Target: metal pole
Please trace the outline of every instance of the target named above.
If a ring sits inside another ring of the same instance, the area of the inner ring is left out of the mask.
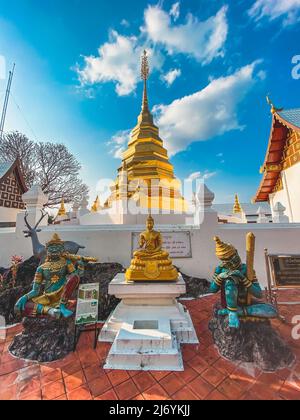
[[[0,125],[0,140],[2,140],[4,129],[7,111],[9,100],[11,90],[12,82],[14,74],[15,68],[15,64],[13,64],[13,68],[12,71],[9,72],[9,77],[6,92],[3,108],[1,120]]]

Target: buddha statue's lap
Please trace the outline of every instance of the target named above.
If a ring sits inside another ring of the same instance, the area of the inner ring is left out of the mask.
[[[223,309],[219,310],[219,315],[229,317],[229,326],[233,328],[239,328],[240,324],[240,320],[256,320],[256,321],[268,319],[277,318],[278,314],[274,307],[261,301],[263,297],[263,293],[255,274],[252,279],[249,279],[247,265],[242,263],[237,250],[232,245],[223,243],[219,238],[215,238],[216,242],[216,251],[217,257],[221,260],[221,264],[216,268],[212,284],[210,290],[213,294],[221,291],[222,295],[222,303]]]
[[[134,252],[130,268],[126,272],[126,277],[127,281],[147,281],[151,280],[162,281],[174,281],[178,279],[178,272],[173,265],[168,253],[162,249],[163,242],[160,232],[154,231],[154,220],[150,215],[147,220],[147,230],[140,235],[140,249]]]

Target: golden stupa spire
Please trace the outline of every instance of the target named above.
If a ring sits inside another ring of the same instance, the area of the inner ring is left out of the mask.
[[[95,201],[94,202],[93,206],[92,206],[91,210],[93,213],[97,213],[101,208],[101,206],[99,196],[97,196]]]
[[[67,214],[66,212],[64,199],[63,197],[62,199],[59,211],[58,212],[58,216],[60,217],[68,215]]]
[[[141,78],[144,83],[143,97],[142,104],[142,110],[140,115],[138,119],[138,126],[137,126],[139,130],[144,130],[143,126],[148,127],[152,127],[152,130],[155,129],[155,133],[152,133],[158,135],[158,129],[154,125],[153,121],[153,117],[150,111],[149,106],[148,93],[147,82],[149,78],[150,73],[150,69],[148,56],[146,50],[144,50],[141,60]]]
[[[239,197],[236,193],[235,198],[235,202],[233,210],[234,214],[241,214],[243,211],[242,207],[239,200]]]
[[[148,58],[147,52],[148,51],[144,50],[141,63],[141,77],[144,82],[143,102],[142,105],[142,113],[149,113],[148,90],[147,92],[147,81],[149,77],[150,71],[149,63]]]

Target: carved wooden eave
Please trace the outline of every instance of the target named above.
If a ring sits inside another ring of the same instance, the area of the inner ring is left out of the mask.
[[[300,110],[292,110],[290,111],[276,111],[273,113],[271,133],[270,136],[265,160],[260,172],[263,173],[263,178],[257,193],[253,201],[256,203],[269,201],[269,197],[276,189],[280,180],[281,173],[284,169],[284,153],[288,140],[290,131],[300,133],[300,127],[291,121],[284,118],[284,115],[288,115],[291,112],[299,112],[300,116]]]

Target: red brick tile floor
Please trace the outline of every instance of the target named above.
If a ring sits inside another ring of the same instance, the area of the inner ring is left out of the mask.
[[[281,314],[287,319],[285,324],[278,320],[273,322],[274,327],[291,346],[297,358],[293,367],[273,373],[265,373],[251,365],[234,364],[222,358],[214,346],[208,326],[213,307],[218,297],[210,296],[200,299],[184,302],[190,311],[200,341],[200,345],[183,345],[183,353],[185,372],[156,372],[108,371],[103,369],[106,357],[110,349],[110,344],[98,343],[97,349],[93,351],[93,334],[82,334],[76,352],[69,354],[65,359],[48,364],[41,364],[15,359],[9,354],[8,349],[13,337],[22,331],[22,325],[7,330],[6,340],[0,340],[0,400],[152,400],[300,400],[300,341],[292,338],[293,321],[294,316],[300,315],[300,305],[289,306],[285,305],[280,306]],[[300,299],[300,291],[282,291],[278,299],[284,302]]]

